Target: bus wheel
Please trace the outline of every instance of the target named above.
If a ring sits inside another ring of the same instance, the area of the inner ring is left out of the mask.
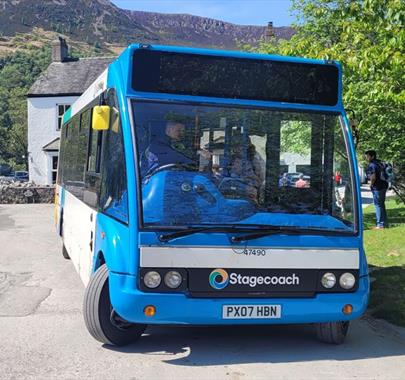
[[[349,325],[349,321],[337,321],[339,322],[334,322],[320,323],[316,324],[316,330],[318,339],[322,342],[333,344],[342,344],[344,341],[348,331]]]
[[[70,259],[70,257],[68,253],[64,244],[63,243],[62,253],[63,257],[68,260]]]
[[[110,300],[109,291],[108,270],[105,264],[98,269],[90,280],[85,292],[84,299],[83,312],[86,326],[90,334],[97,340],[103,343],[112,345],[123,346],[131,343],[135,341],[141,336],[147,326],[143,324],[136,324],[130,323],[121,318],[113,309]]]

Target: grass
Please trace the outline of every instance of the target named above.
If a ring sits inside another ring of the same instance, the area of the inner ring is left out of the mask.
[[[370,229],[375,225],[375,210],[373,205],[368,206],[364,211],[364,243],[366,254],[370,269],[372,281],[371,288],[371,294],[369,308],[369,313],[378,318],[382,318],[398,325],[405,326],[405,206],[403,203],[397,204],[393,198],[386,201],[387,214],[390,228],[382,230],[374,230]]]

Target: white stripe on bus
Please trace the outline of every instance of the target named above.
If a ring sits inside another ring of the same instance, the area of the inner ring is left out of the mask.
[[[356,249],[321,249],[277,248],[248,248],[248,251],[243,252],[243,248],[239,249],[216,247],[176,247],[144,246],[140,248],[140,267],[158,267],[167,268],[171,267],[188,268],[254,268],[295,269],[359,269],[359,251]],[[253,254],[249,250],[255,249],[262,252],[254,252],[257,254]],[[265,255],[262,255],[264,249]]]

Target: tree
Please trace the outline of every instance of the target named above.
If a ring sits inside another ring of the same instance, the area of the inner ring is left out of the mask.
[[[47,67],[50,62],[50,48],[44,48],[39,50],[35,50],[27,53],[17,52],[0,60],[0,162],[4,162],[10,164],[15,170],[20,169],[27,169],[27,108],[26,95],[30,87],[42,71]]]
[[[296,33],[289,41],[279,41],[273,40],[261,44],[259,50],[268,53],[334,60],[340,61],[343,66],[343,98],[346,109],[352,110],[359,122],[356,132],[358,153],[368,149],[378,150],[380,158],[394,162],[400,183],[405,183],[405,168],[405,76],[405,2],[401,0],[294,0],[293,9],[297,16]]]

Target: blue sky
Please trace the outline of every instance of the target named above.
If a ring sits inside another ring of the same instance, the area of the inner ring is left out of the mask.
[[[289,26],[294,20],[289,11],[291,4],[291,0],[112,0],[118,7],[126,9],[148,11],[164,13],[184,13],[213,18],[238,24],[251,25],[266,25],[268,21],[273,21],[274,26]]]

